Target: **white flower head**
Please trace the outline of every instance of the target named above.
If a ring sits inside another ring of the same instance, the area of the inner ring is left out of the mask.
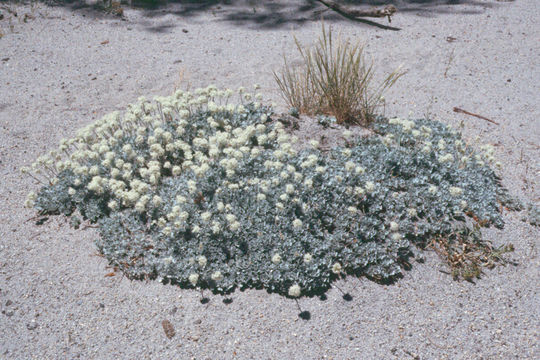
[[[207,263],[207,258],[204,256],[199,256],[197,260],[198,263],[200,267],[205,267]]]
[[[371,181],[367,181],[369,182],[366,182],[365,188],[366,192],[370,193],[374,191],[375,189],[375,184]]]
[[[452,154],[449,153],[441,156],[439,156],[438,161],[441,163],[445,163],[454,161],[454,158]]]
[[[162,229],[162,233],[167,236],[170,236],[172,232],[172,231],[171,227],[168,226]]]
[[[152,203],[156,206],[160,206],[162,203],[163,202],[161,197],[157,195],[155,195],[152,200]]]
[[[191,273],[193,274],[190,274],[188,278],[190,282],[193,286],[196,286],[197,283],[199,278],[199,275],[195,273]]]
[[[240,228],[241,224],[237,221],[235,221],[229,225],[229,229],[232,231],[236,231]]]
[[[212,214],[209,212],[204,212],[202,213],[201,214],[201,219],[206,222],[210,220]]]
[[[235,221],[236,221],[236,216],[233,214],[226,214],[225,217],[228,222],[231,223]]]
[[[252,148],[251,151],[251,156],[254,157],[258,156],[260,153],[260,149],[258,148]]]
[[[287,184],[286,187],[286,193],[289,194],[293,194],[295,189],[294,190],[294,186],[291,184]]]
[[[146,208],[146,203],[142,201],[139,200],[135,205],[135,210],[141,213],[145,212]]]
[[[184,211],[180,213],[178,217],[183,221],[186,221],[189,217],[189,213],[186,211]]]
[[[410,217],[416,217],[417,215],[417,210],[414,208],[411,208],[407,209],[407,212]]]
[[[276,263],[276,265],[280,263],[282,259],[280,255],[277,253],[273,255],[271,260],[275,265]]]
[[[438,147],[440,150],[444,150],[446,147],[446,143],[444,139],[440,139],[438,143]]]
[[[340,263],[337,262],[332,265],[332,272],[336,274],[337,274],[341,273],[342,269],[342,267]]]
[[[365,172],[365,168],[360,166],[357,166],[355,169],[356,174],[364,174]]]
[[[293,227],[296,228],[301,228],[303,223],[302,222],[301,220],[297,219],[296,218],[293,222]]]
[[[295,284],[291,286],[288,291],[289,296],[294,297],[299,297],[301,294],[301,287],[297,284]]]
[[[221,272],[219,271],[214,272],[211,276],[212,280],[217,281],[215,282],[220,281],[223,279],[223,276]]]
[[[28,208],[32,208],[34,205],[35,201],[37,197],[36,193],[34,192],[30,192],[27,197],[26,201],[25,202],[25,207]]]
[[[176,202],[181,204],[186,202],[187,200],[184,196],[178,195],[176,198]]]
[[[114,211],[118,209],[118,205],[117,201],[112,200],[108,202],[108,207],[112,210]]]
[[[360,196],[364,195],[365,191],[366,190],[361,187],[355,187],[354,190],[354,194],[358,196]]]
[[[225,208],[225,206],[223,202],[218,202],[217,207],[218,211],[223,211]]]
[[[399,224],[396,222],[392,221],[391,223],[390,221],[390,230],[393,232],[397,232],[399,229]]]

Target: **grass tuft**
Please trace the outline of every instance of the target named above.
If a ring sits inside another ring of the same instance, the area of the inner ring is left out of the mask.
[[[336,41],[333,36],[331,28],[327,30],[323,23],[322,30],[322,35],[314,47],[303,47],[295,36],[295,42],[302,59],[302,65],[294,67],[284,55],[284,66],[280,75],[274,72],[274,76],[284,99],[290,107],[298,109],[302,113],[309,115],[334,115],[339,124],[350,124],[357,123],[366,125],[373,121],[376,109],[384,104],[383,93],[395,83],[404,73],[397,69],[388,75],[378,86],[374,86],[374,72],[373,63],[367,61],[364,55],[364,47],[360,43],[352,44],[348,41],[343,41],[339,35]]]

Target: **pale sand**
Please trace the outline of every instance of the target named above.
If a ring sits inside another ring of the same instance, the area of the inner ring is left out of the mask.
[[[181,69],[194,86],[213,84],[235,88],[259,83],[263,94],[285,111],[271,73],[282,65],[282,54],[296,55],[292,33],[303,43],[313,42],[321,31],[314,10],[323,10],[320,5],[299,9],[303,1],[270,1],[239,14],[240,8],[211,6],[204,11],[186,11],[181,3],[163,12],[126,9],[126,22],[88,9],[73,10],[65,7],[15,6],[19,13],[11,32],[6,14],[0,24],[5,34],[0,40],[0,195],[2,203],[0,225],[0,358],[177,359],[331,359],[540,359],[539,333],[540,313],[538,245],[540,230],[520,221],[524,213],[505,213],[505,230],[485,230],[485,237],[496,245],[512,243],[516,250],[510,257],[520,265],[494,268],[475,284],[453,281],[444,264],[432,253],[394,286],[382,286],[364,279],[349,279],[336,285],[353,297],[348,303],[336,287],[328,292],[328,300],[300,299],[300,306],[311,313],[310,321],[299,319],[296,303],[285,298],[253,290],[233,293],[231,305],[224,304],[220,296],[210,296],[209,304],[200,304],[200,293],[151,282],[131,282],[119,275],[107,278],[107,261],[95,253],[96,229],[72,230],[63,218],[54,218],[40,227],[26,220],[35,214],[22,206],[27,192],[38,188],[31,179],[21,176],[18,169],[92,121],[113,110],[122,109],[140,96],[165,95],[173,92]],[[465,137],[494,145],[503,167],[500,173],[511,193],[526,202],[539,201],[540,87],[539,55],[540,51],[540,7],[537,0],[506,2],[476,0],[456,5],[432,5],[401,1],[392,23],[402,31],[387,31],[324,12],[325,20],[346,37],[368,41],[367,50],[380,71],[390,71],[402,63],[408,72],[387,95],[386,115],[431,117],[456,126],[463,120]],[[454,105],[500,122],[500,126],[452,111]],[[176,336],[168,340],[160,323],[167,318],[176,330]],[[33,13],[35,19],[20,20],[24,13]]]

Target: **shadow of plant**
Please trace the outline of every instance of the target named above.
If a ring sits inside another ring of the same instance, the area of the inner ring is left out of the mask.
[[[205,14],[210,14],[218,20],[226,21],[239,26],[256,27],[260,29],[273,29],[292,24],[300,25],[323,18],[327,20],[350,22],[351,20],[343,17],[315,0],[279,1],[231,0],[227,1],[209,0],[205,1],[189,0],[130,0],[126,1],[102,0],[35,0],[51,6],[63,6],[74,11],[91,10],[93,16],[98,18],[107,15],[107,12],[122,15],[124,9],[130,7],[142,10],[143,17],[151,18],[169,14],[184,18],[194,17]],[[360,9],[367,9],[392,4],[396,6],[398,10],[397,16],[401,13],[413,13],[419,16],[428,17],[447,14],[476,14],[481,13],[487,8],[503,5],[495,0],[488,1],[468,0],[397,0],[391,1],[379,0],[349,1],[338,2],[351,8]],[[358,19],[359,24],[363,23],[367,26],[376,26],[393,30],[400,30],[383,24],[384,21],[373,21],[366,19]],[[25,1],[12,0],[7,3],[25,3]]]

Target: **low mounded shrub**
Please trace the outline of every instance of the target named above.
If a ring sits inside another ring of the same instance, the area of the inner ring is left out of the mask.
[[[59,149],[39,158],[32,168],[21,170],[45,182],[37,194],[31,193],[27,204],[42,213],[68,215],[79,223],[78,216],[98,224],[100,237],[95,241],[100,252],[131,279],[155,278],[186,288],[207,288],[224,295],[238,288],[262,288],[292,297],[325,293],[334,280],[346,275],[366,276],[379,281],[391,281],[399,276],[417,250],[432,247],[445,255],[456,270],[455,276],[475,277],[478,263],[490,264],[499,259],[478,236],[479,226],[503,226],[497,197],[504,192],[495,174],[487,165],[493,160],[491,147],[478,154],[462,140],[460,134],[441,123],[427,120],[377,119],[372,127],[376,135],[365,138],[353,138],[346,130],[347,145],[324,153],[314,141],[311,147],[299,150],[294,137],[287,133],[279,122],[272,122],[272,109],[259,103],[260,95],[252,96],[240,90],[241,103],[230,103],[233,92],[210,87],[192,92],[177,91],[173,96],[140,101],[122,114],[115,112],[81,130],[74,139],[61,141]]]

